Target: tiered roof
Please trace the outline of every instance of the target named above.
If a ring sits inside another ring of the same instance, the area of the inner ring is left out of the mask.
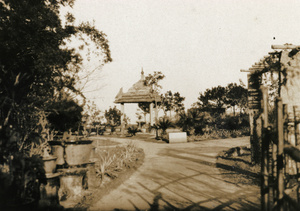
[[[122,87],[117,95],[116,95],[114,104],[115,103],[131,103],[154,102],[155,100],[158,102],[162,101],[161,100],[160,96],[157,94],[152,94],[151,91],[151,87],[145,85],[145,81],[144,72],[142,69],[141,75],[141,79],[134,84],[133,85],[126,93],[123,93],[123,89]]]

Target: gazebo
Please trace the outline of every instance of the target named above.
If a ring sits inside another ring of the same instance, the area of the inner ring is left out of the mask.
[[[114,103],[121,104],[121,110],[122,114],[121,119],[121,134],[124,135],[125,126],[124,121],[124,114],[125,116],[124,109],[124,104],[127,103],[149,103],[150,117],[150,125],[154,125],[153,116],[153,111],[154,103],[157,102],[161,102],[161,97],[157,94],[156,94],[151,91],[151,87],[145,85],[145,78],[143,69],[142,68],[141,75],[141,79],[134,84],[132,86],[128,91],[124,93],[122,87],[120,90],[118,94],[116,95]],[[155,107],[155,119],[157,119],[158,113],[157,107]]]

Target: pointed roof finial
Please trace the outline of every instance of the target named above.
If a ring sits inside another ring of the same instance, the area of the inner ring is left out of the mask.
[[[143,68],[142,66],[141,76],[141,80],[145,80]]]

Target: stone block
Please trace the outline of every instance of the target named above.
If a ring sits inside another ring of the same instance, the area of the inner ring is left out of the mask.
[[[183,143],[187,142],[187,136],[186,132],[174,132],[176,133],[171,133],[167,134],[169,135],[169,143]]]

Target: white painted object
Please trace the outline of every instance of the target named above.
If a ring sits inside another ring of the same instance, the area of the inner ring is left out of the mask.
[[[186,132],[177,132],[175,133],[169,133],[169,143],[183,143],[187,142],[187,136]]]

